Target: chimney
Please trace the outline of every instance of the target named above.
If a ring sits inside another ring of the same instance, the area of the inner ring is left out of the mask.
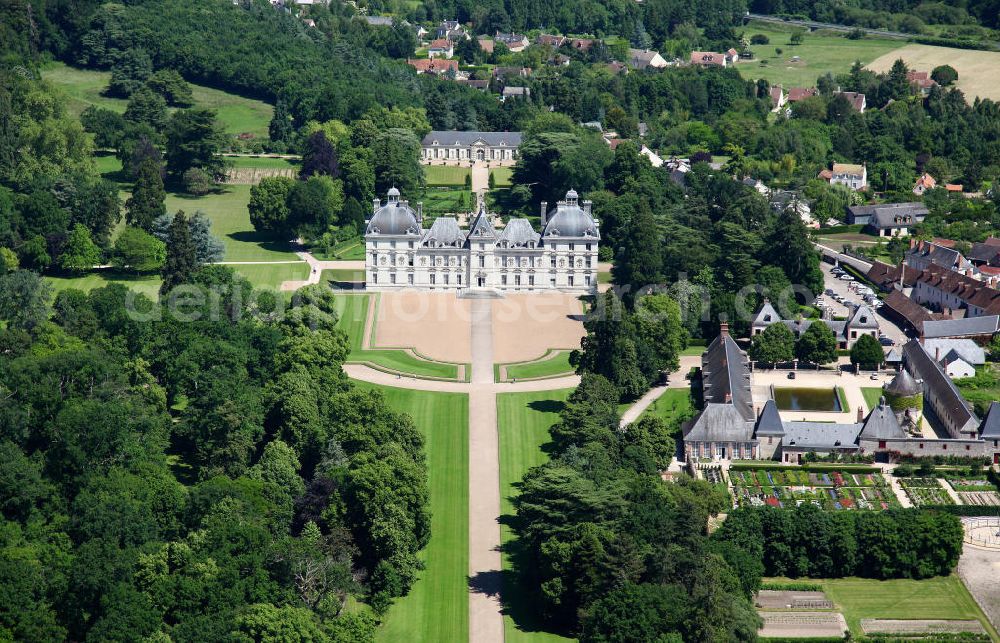
[[[724,321],[720,323],[720,336],[724,338],[729,336],[729,326],[728,322]]]
[[[377,211],[380,207],[380,199],[377,197],[373,199],[373,212]]]
[[[540,208],[540,215],[541,225],[543,229],[547,222],[547,201],[541,201]]]
[[[725,403],[728,403],[726,404],[732,403],[732,396],[731,392],[727,392],[725,395]]]
[[[940,362],[941,358],[940,353],[940,346],[936,346],[935,349],[935,361]]]
[[[857,422],[861,423],[864,419],[864,412],[863,407],[859,405],[857,409]]]
[[[592,210],[592,201],[590,200],[584,200],[583,203],[583,208],[585,212],[589,215],[591,214]]]
[[[422,201],[417,203],[417,207],[416,211],[418,224],[422,225],[422,221],[423,217],[422,212],[423,206]]]

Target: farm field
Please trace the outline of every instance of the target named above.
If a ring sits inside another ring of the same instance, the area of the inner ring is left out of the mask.
[[[346,294],[337,297],[338,326],[347,333],[351,350],[347,361],[355,363],[368,362],[376,367],[413,376],[446,379],[458,379],[458,365],[454,364],[420,359],[403,350],[397,349],[379,349],[367,350],[363,349],[364,331],[368,308],[372,303],[372,294]]]
[[[501,516],[510,516],[514,513],[511,498],[517,492],[514,486],[530,468],[545,463],[549,458],[542,447],[550,440],[549,429],[558,419],[558,414],[573,389],[525,393],[509,393],[497,395],[497,416],[499,435],[500,460]],[[504,600],[506,613],[504,617],[505,641],[509,643],[542,643],[571,640],[558,635],[539,630],[530,606],[525,602],[523,593],[511,588],[518,581],[509,568],[511,557],[517,555],[516,542],[512,544],[512,532],[501,518],[501,541],[504,547]]]
[[[423,167],[424,171],[426,184],[429,186],[464,186],[466,177],[470,175],[470,168],[466,167],[450,166],[441,165],[435,166],[428,165]]]
[[[751,45],[755,59],[739,62],[737,68],[744,77],[753,79],[764,78],[773,85],[782,84],[786,90],[790,87],[813,87],[818,77],[828,72],[835,75],[848,72],[855,61],[859,60],[864,64],[870,63],[885,54],[899,48],[901,42],[885,39],[866,38],[859,40],[851,40],[841,35],[832,35],[821,33],[806,33],[802,45],[789,45],[790,30],[780,30],[771,25],[750,22],[743,31],[746,35],[763,34],[771,41],[765,45]],[[792,62],[793,55],[801,59],[797,62]],[[783,51],[780,55],[775,52],[778,47]]]
[[[918,580],[898,579],[884,581],[858,578],[828,579],[819,581],[827,595],[842,611],[854,636],[863,634],[860,623],[861,619],[901,619],[914,620],[923,619],[978,620],[996,641],[997,634],[960,579],[955,575]]]
[[[878,72],[888,71],[896,60],[902,58],[910,68],[920,71],[931,71],[934,67],[945,64],[950,65],[960,74],[956,86],[963,92],[970,103],[976,97],[1000,100],[1000,52],[994,52],[960,49],[919,44],[909,44],[870,61],[867,67]]]
[[[898,502],[886,481],[880,473],[856,472],[830,470],[811,471],[804,468],[786,469],[755,468],[749,469],[731,469],[729,473],[737,506],[792,506],[810,502],[826,510],[848,510],[852,509],[881,510],[898,507]]]
[[[249,133],[266,138],[268,134],[268,126],[273,114],[273,107],[262,101],[246,98],[208,87],[191,84],[192,92],[195,106],[216,109],[219,120],[224,124],[226,132],[232,134]],[[74,115],[78,115],[91,104],[123,113],[128,101],[101,95],[108,83],[110,72],[74,68],[61,63],[51,63],[42,70],[42,76],[64,91],[69,97],[69,110]]]
[[[411,416],[424,437],[429,483],[431,519],[431,539],[421,556],[426,566],[408,595],[396,601],[385,616],[377,637],[380,641],[413,641],[418,642],[463,641],[468,639],[468,417],[468,396],[460,393],[439,393],[378,386],[355,381],[357,387],[381,391],[394,409]]]

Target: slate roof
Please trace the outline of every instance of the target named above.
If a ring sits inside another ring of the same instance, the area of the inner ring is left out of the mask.
[[[373,214],[367,225],[366,234],[397,235],[419,235],[423,233],[414,211],[407,202],[399,200],[399,191],[392,187],[388,193],[388,202],[377,209]]]
[[[884,305],[892,311],[903,318],[918,333],[924,332],[925,324],[934,320],[933,315],[923,307],[902,292],[894,289],[884,296],[883,301]]]
[[[929,338],[954,337],[966,337],[995,334],[1000,326],[1000,316],[994,315],[948,320],[934,320],[925,322],[923,330],[924,337]]]
[[[1000,264],[1000,238],[991,237],[982,242],[974,243],[969,253],[969,258],[974,261],[995,265]]]
[[[985,418],[981,426],[980,433],[980,437],[984,439],[991,439],[995,440],[1000,439],[1000,402],[992,401]]]
[[[845,328],[877,329],[879,326],[877,319],[872,309],[866,305],[858,305],[855,309],[848,322]]]
[[[869,218],[872,224],[879,222],[888,223],[897,215],[903,216],[907,215],[912,216],[913,220],[917,222],[921,221],[930,212],[922,203],[914,202],[904,203],[876,204],[849,206],[848,210],[853,220],[858,217]]]
[[[432,247],[461,247],[465,239],[465,235],[458,225],[457,219],[450,217],[438,217],[433,223],[422,239],[422,245]]]
[[[546,238],[553,237],[600,239],[600,234],[596,224],[590,213],[578,204],[578,195],[573,189],[566,194],[566,200],[558,202],[555,208],[548,213],[542,236]]]
[[[781,419],[776,403],[772,400],[767,400],[757,421],[755,432],[756,437],[765,436],[780,436],[785,434],[784,424]]]
[[[540,233],[536,232],[529,221],[524,218],[511,218],[501,233],[499,239],[499,243],[504,247],[528,247],[529,243],[537,245],[540,238]]]
[[[474,238],[483,240],[492,241],[497,238],[496,232],[491,218],[487,212],[484,204],[480,204],[480,209],[475,218],[470,228],[467,238],[470,240]]]
[[[702,357],[702,373],[704,401],[722,404],[727,402],[727,396],[742,418],[748,422],[754,422],[755,416],[752,405],[751,382],[747,358],[731,336],[725,334],[717,337],[711,342]]]
[[[952,362],[959,358],[963,359],[966,363],[976,366],[985,364],[986,356],[984,349],[970,339],[954,338],[935,338],[925,339],[924,346],[928,353],[936,358],[940,355],[939,361]]]
[[[879,440],[906,438],[907,434],[900,426],[895,414],[891,407],[886,404],[883,398],[877,407],[872,410],[864,423],[859,437],[862,439]]]
[[[685,441],[724,442],[745,442],[752,439],[752,423],[748,422],[732,404],[718,403],[708,403],[690,426],[684,436]]]
[[[885,392],[903,397],[911,397],[921,392],[921,387],[906,369],[902,369],[884,388]]]
[[[781,317],[768,299],[765,299],[752,320],[752,325],[769,324],[781,320]]]
[[[514,148],[520,145],[522,138],[521,132],[493,132],[471,131],[431,131],[422,139],[422,146],[427,147],[436,146],[469,146],[479,142],[494,147],[504,146]]]
[[[903,350],[906,366],[916,379],[923,380],[924,392],[938,401],[937,405],[944,409],[945,413],[938,413],[939,418],[950,425],[954,429],[953,433],[957,433],[973,424],[979,426],[979,420],[971,410],[953,382],[947,375],[919,341],[914,339],[904,345]]]
[[[902,355],[899,349],[894,346],[886,355],[885,360],[887,364],[894,364],[902,362]]]
[[[962,254],[956,250],[934,242],[922,242],[906,253],[908,261],[913,260],[922,260],[934,265],[952,269],[962,270],[968,267],[968,262]]]
[[[918,276],[917,281],[929,287],[956,298],[967,306],[979,308],[992,314],[1000,311],[1000,291],[972,277],[960,272],[937,266],[929,266]]]
[[[845,449],[857,449],[856,441],[861,428],[861,424],[842,424],[822,422],[785,422],[785,434],[782,440],[782,447],[822,449],[826,448]]]

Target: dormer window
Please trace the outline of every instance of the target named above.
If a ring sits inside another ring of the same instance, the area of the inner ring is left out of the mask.
[[[764,321],[767,322],[771,322],[772,318],[770,314],[764,316]]]

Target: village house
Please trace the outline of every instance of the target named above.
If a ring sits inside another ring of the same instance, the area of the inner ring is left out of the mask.
[[[554,47],[552,48],[559,48],[566,42],[566,38],[560,35],[540,34],[535,39],[535,45]]]
[[[832,170],[822,170],[817,177],[827,181],[833,185],[844,185],[855,191],[864,190],[867,186],[867,177],[866,166],[859,164],[837,163],[832,163]]]
[[[430,74],[439,76],[454,75],[458,74],[458,60],[436,59],[408,59],[406,63],[415,68],[418,74]]]
[[[422,139],[422,160],[426,162],[434,161],[457,162],[474,160],[485,161],[511,161],[517,158],[517,151],[522,137],[520,132],[437,131],[431,131]]]
[[[504,86],[501,92],[500,99],[503,102],[509,99],[525,99],[530,98],[531,93],[530,88],[519,86]]]
[[[502,43],[513,53],[517,53],[523,51],[531,43],[526,36],[522,34],[512,33],[504,33],[497,31],[494,37],[494,41]]]
[[[985,266],[1000,266],[1000,238],[990,237],[981,242],[977,242],[973,244],[969,253],[969,259],[975,265],[980,267]]]
[[[493,78],[501,82],[505,82],[508,78],[527,78],[531,76],[532,70],[531,68],[523,67],[497,66],[493,68]]]
[[[934,309],[950,313],[954,311],[964,311],[964,317],[976,317],[1000,314],[1000,291],[993,287],[993,280],[982,281],[973,277],[971,269],[964,273],[935,265],[931,265],[917,275],[911,296],[916,302]]]
[[[415,209],[392,187],[385,204],[375,199],[370,217],[366,220],[365,243],[366,289],[373,291],[410,289],[542,292],[561,291],[584,295],[596,293],[598,245],[600,241],[598,223],[592,218],[590,201],[579,202],[577,193],[572,190],[551,210],[541,203],[541,232],[536,232],[527,218],[512,218],[500,228],[498,218],[487,212],[484,203],[469,218],[471,225],[463,230],[455,217],[437,217],[428,229],[423,227],[422,205],[418,203]]]
[[[437,29],[436,38],[441,39],[458,40],[463,39],[468,40],[470,35],[466,27],[457,21],[453,20],[449,20],[441,22]]]
[[[932,176],[925,172],[916,181],[912,190],[913,193],[918,196],[922,196],[927,191],[933,189],[936,185],[936,181]]]
[[[958,319],[944,319],[927,321],[923,325],[923,334],[924,339],[939,338],[968,338],[980,343],[988,343],[1000,330],[1000,315],[988,315],[976,317],[969,317]]]
[[[635,49],[629,48],[629,65],[633,68],[639,70],[643,70],[648,68],[661,69],[667,66],[667,61],[657,52],[646,49]]]
[[[483,92],[487,92],[489,89],[489,80],[463,79],[457,79],[455,83],[468,86]]]
[[[694,65],[727,67],[729,63],[728,57],[724,54],[720,53],[697,51],[692,51],[690,55],[690,63]]]
[[[777,113],[786,105],[787,99],[787,95],[780,84],[770,87],[769,94],[772,106],[772,112]]]
[[[864,112],[866,108],[866,96],[862,93],[845,91],[843,92],[835,92],[834,97],[839,96],[845,98],[851,106],[851,108],[860,113]]]
[[[583,52],[588,52],[592,48],[596,41],[595,39],[585,38],[574,38],[568,41],[573,49]]]
[[[966,338],[926,338],[921,341],[928,354],[934,357],[943,370],[950,378],[955,379],[975,376],[976,368],[982,366],[986,363],[986,354],[983,348],[970,339]]]
[[[390,16],[364,16],[364,20],[371,26],[388,27],[393,27],[393,18]]]
[[[918,240],[911,240],[910,249],[904,254],[904,263],[909,267],[919,272],[931,266],[937,266],[951,270],[964,272],[971,270],[975,272],[973,264],[954,248],[954,242],[947,240],[937,239],[932,241]]]
[[[442,57],[446,59],[451,59],[454,54],[454,44],[452,40],[444,38],[445,39],[437,39],[431,42],[427,51],[428,57],[431,59]]]
[[[481,35],[477,39],[480,48],[484,53],[488,54],[492,54],[495,49],[495,42],[491,37]]]
[[[851,206],[847,207],[847,223],[851,225],[862,224],[868,230],[879,236],[887,237],[908,235],[915,225],[922,222],[929,212],[923,204],[918,202],[903,203],[875,204]]]
[[[807,88],[793,87],[788,89],[787,98],[787,102],[792,103],[814,97],[818,95],[818,91],[814,88]]]
[[[769,300],[765,299],[751,321],[751,335],[761,334],[767,327],[775,323],[782,323],[791,330],[794,336],[798,339],[807,330],[812,323],[823,323],[831,330],[837,339],[838,347],[842,349],[850,349],[862,335],[870,335],[877,339],[881,336],[878,319],[872,309],[865,305],[856,306],[850,313],[847,320],[819,319],[804,319],[786,320],[782,318]]]
[[[930,93],[931,89],[937,85],[936,81],[930,78],[929,72],[923,71],[908,71],[906,75],[906,79],[914,89],[920,93],[922,97],[927,97]]]

